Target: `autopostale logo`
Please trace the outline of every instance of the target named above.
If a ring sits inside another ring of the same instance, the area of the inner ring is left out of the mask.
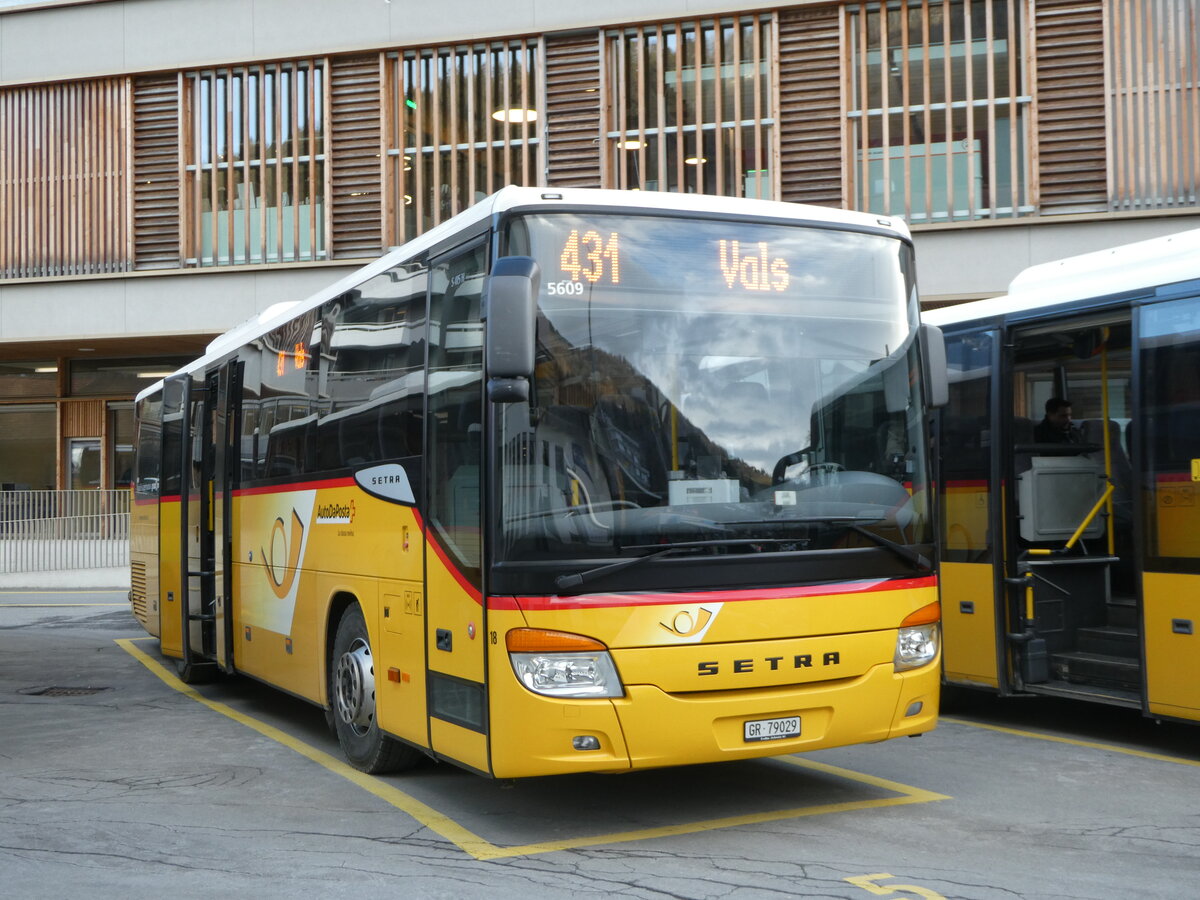
[[[272,526],[267,547],[260,548],[260,557],[267,580],[274,594],[280,599],[286,598],[291,590],[297,574],[304,534],[304,524],[298,513],[293,508],[290,523],[290,533],[282,517],[277,517]]]
[[[700,606],[677,609],[658,623],[661,627],[675,636],[688,642],[698,642],[702,640],[710,628],[721,608],[721,602]]]

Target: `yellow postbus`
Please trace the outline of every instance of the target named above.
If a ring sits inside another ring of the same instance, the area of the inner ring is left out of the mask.
[[[348,760],[369,773],[401,768],[429,755],[496,778],[629,769],[767,756],[923,733],[936,725],[940,676],[938,604],[927,452],[922,437],[929,407],[946,393],[940,332],[919,324],[911,242],[903,222],[821,208],[677,194],[507,188],[316,295],[263,315],[213,342],[205,356],[139,396],[132,599],[134,612],[189,682],[221,672],[246,674],[324,708]]]
[[[1013,694],[1056,695],[1139,709],[1147,716],[1200,721],[1200,444],[1200,229],[1032,267],[1012,281],[1009,295],[928,312],[925,318],[944,330],[950,377],[950,403],[939,412],[941,579],[946,683]]]

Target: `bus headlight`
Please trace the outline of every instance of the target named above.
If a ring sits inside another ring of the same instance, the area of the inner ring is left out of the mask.
[[[894,671],[899,672],[920,667],[929,664],[937,657],[939,644],[940,603],[934,602],[913,612],[902,621],[898,630],[896,648],[894,658]]]
[[[939,626],[935,624],[899,628],[894,663],[894,667],[897,672],[920,667],[932,662],[937,657],[939,636]]]
[[[579,635],[539,629],[514,629],[506,634],[506,643],[514,672],[519,680],[527,689],[542,695],[564,698],[613,698],[625,695],[613,660],[606,647],[598,641]]]

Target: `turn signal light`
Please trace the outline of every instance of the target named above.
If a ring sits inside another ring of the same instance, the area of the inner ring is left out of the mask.
[[[900,627],[906,627],[940,622],[940,602],[936,601],[917,610],[910,614],[900,623]]]
[[[520,628],[511,630],[506,635],[506,645],[509,652],[518,653],[539,653],[588,652],[603,651],[607,649],[604,644],[592,638],[570,633],[543,629]]]

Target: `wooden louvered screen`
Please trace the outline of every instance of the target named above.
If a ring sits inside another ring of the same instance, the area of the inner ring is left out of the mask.
[[[781,200],[838,207],[844,206],[842,167],[843,154],[842,135],[841,50],[838,6],[782,11],[779,17],[779,104]]]
[[[372,55],[331,59],[329,65],[331,167],[331,244],[334,258],[375,256],[383,251],[383,167],[381,163],[382,131],[381,56]]]
[[[180,228],[180,83],[178,74],[138,77],[133,84],[133,166],[134,176],[133,199],[133,238],[135,269],[177,268],[181,265]]]
[[[43,277],[118,272],[129,269],[127,178],[128,82],[124,77],[0,90],[0,278]]]
[[[99,437],[103,432],[105,405],[103,400],[71,400],[61,402],[61,436],[65,438],[76,437]]]
[[[1110,208],[1124,210],[1195,207],[1200,200],[1200,12],[1194,0],[1111,0],[1107,5],[1107,52],[1110,90],[1109,125]]]
[[[404,49],[388,56],[385,87],[387,172],[386,193],[389,216],[388,243],[401,244],[433,227],[508,184],[531,186],[540,183],[541,135],[540,88],[542,78],[539,43],[528,38]]]
[[[548,185],[560,187],[601,187],[600,125],[601,109],[600,34],[590,33],[547,38],[545,44],[546,110]]]
[[[1103,211],[1108,208],[1105,135],[1105,92],[1102,0],[1035,0],[1035,71],[1037,118],[1039,209],[1045,214]]]
[[[606,90],[605,156],[611,171],[611,186],[621,189],[659,190],[772,199],[776,181],[774,68],[771,62],[775,24],[769,15],[749,15],[629,27],[609,32],[604,62]]]

